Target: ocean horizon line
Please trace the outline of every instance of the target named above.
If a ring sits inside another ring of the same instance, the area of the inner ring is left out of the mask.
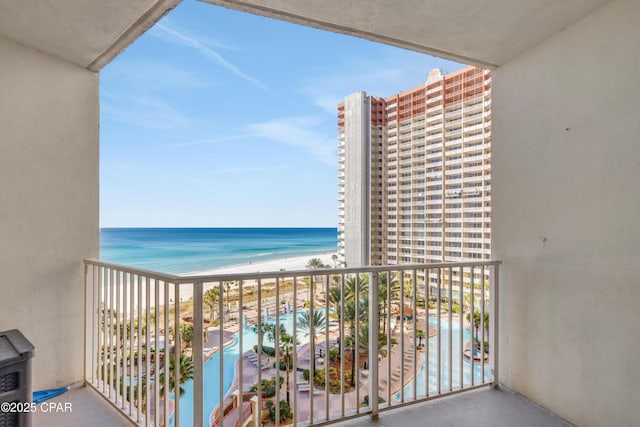
[[[201,228],[189,227],[171,228],[167,227],[127,228],[106,227],[100,229],[100,259],[124,265],[176,274],[210,270],[223,267],[241,265],[300,256],[311,256],[336,252],[338,248],[338,237],[337,228],[327,227],[293,227],[289,228],[261,227],[223,227]]]
[[[316,229],[337,229],[337,226],[308,226],[290,227],[268,226],[252,226],[242,227],[238,226],[222,227],[205,227],[183,226],[179,226],[171,227],[167,226],[155,227],[123,226],[111,227],[112,226],[106,227],[101,226],[100,230],[107,229],[111,230],[118,229],[122,229],[126,230],[137,229],[163,230],[172,229],[190,229],[194,230],[213,229],[262,229],[293,230]]]

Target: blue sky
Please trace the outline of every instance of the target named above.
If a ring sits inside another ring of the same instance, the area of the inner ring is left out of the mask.
[[[102,227],[333,227],[337,224],[337,132],[336,107],[347,94],[361,90],[375,96],[387,96],[423,84],[429,70],[436,67],[448,72],[461,68],[460,64],[368,41],[229,10],[192,0],[185,0],[100,72],[101,119],[100,222]]]

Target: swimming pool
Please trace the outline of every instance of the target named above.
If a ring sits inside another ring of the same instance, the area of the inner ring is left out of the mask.
[[[219,375],[220,371],[220,352],[216,352],[203,364],[204,388],[203,393],[204,425],[209,425],[209,416],[218,404],[220,397]],[[232,384],[235,376],[235,366],[240,354],[240,342],[238,334],[234,334],[232,344],[224,348],[223,355],[223,392],[226,396]],[[180,398],[180,425],[192,426],[194,417],[193,410],[193,380],[188,380],[183,385],[185,392]],[[243,331],[243,346],[242,353],[252,349],[258,342],[258,335],[249,327]],[[280,316],[280,324],[284,325],[288,332],[293,331],[293,312]],[[298,329],[297,337],[299,344],[302,345],[308,342],[308,337]],[[273,346],[273,342],[265,336],[264,345]],[[268,323],[276,323],[275,318],[268,318]],[[169,425],[174,425],[173,416]]]
[[[204,384],[203,406],[204,410],[203,417],[204,425],[208,425],[210,415],[220,400],[219,374],[220,370],[220,352],[216,352],[203,366]],[[240,353],[240,342],[238,334],[234,334],[232,344],[224,348],[223,355],[223,394],[227,393],[232,385],[235,375],[235,366]],[[193,381],[189,380],[182,385],[186,392],[180,397],[180,425],[193,426]],[[448,344],[449,336],[448,321],[442,320],[441,325],[441,390],[447,390],[449,382],[448,373]],[[460,353],[459,322],[452,322],[452,375],[453,385],[458,386],[460,379],[460,370],[459,363]],[[429,351],[429,394],[437,393],[437,336],[428,339]],[[416,389],[419,396],[425,394],[425,386],[426,352],[420,352],[420,366],[416,376]],[[257,344],[258,338],[251,328],[243,330],[243,353],[251,349]],[[465,385],[471,384],[471,362],[464,360],[463,365],[463,381]],[[280,316],[280,322],[289,331],[293,331],[293,313]],[[474,380],[477,385],[482,381],[481,365],[476,362],[474,372]],[[413,399],[413,383],[409,383],[404,390],[405,399]],[[298,335],[299,346],[308,343],[308,337],[298,329]],[[463,342],[470,341],[472,332],[463,328]],[[429,324],[437,327],[437,320],[433,317],[429,317]],[[485,362],[485,377],[489,378],[490,368]],[[395,401],[399,401],[401,397],[399,392],[392,396]],[[265,345],[273,345],[272,341],[265,337]],[[268,322],[275,323],[275,318],[269,318]],[[174,425],[173,416],[170,425]]]
[[[448,321],[443,319],[441,323],[440,335],[441,345],[441,365],[440,380],[441,390],[448,390],[449,386],[449,337],[451,332],[452,344],[452,370],[451,378],[454,388],[460,384],[460,326],[459,322],[452,322],[452,328],[450,332]],[[429,394],[435,394],[437,390],[437,335],[428,339],[429,371]],[[418,396],[425,396],[425,382],[426,358],[427,352],[421,352],[421,365],[416,375],[416,389]],[[470,361],[463,359],[463,382],[465,386],[471,384],[471,373],[472,367]],[[476,362],[473,370],[474,383],[479,385],[482,381],[482,370],[480,362]],[[413,399],[413,381],[404,388],[404,399]],[[463,327],[463,343],[471,340],[471,331]],[[490,378],[490,366],[485,361],[485,378]],[[429,316],[429,324],[437,328],[437,319]],[[399,392],[392,396],[394,400],[400,401],[401,395]]]

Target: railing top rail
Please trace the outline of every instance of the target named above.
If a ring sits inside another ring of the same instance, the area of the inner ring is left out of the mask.
[[[399,264],[380,266],[350,267],[340,268],[292,270],[265,272],[236,273],[200,274],[177,275],[142,269],[94,259],[84,259],[85,264],[117,269],[127,273],[137,274],[156,279],[178,284],[200,282],[211,282],[268,279],[312,276],[367,273],[404,270],[425,269],[448,268],[452,267],[493,266],[501,264],[499,260],[481,261],[452,262],[421,264]]]
[[[155,279],[174,283],[179,282],[182,278],[181,276],[149,270],[133,267],[121,264],[114,263],[101,260],[88,258],[83,260],[85,265],[89,265],[114,269],[124,272],[143,276]]]

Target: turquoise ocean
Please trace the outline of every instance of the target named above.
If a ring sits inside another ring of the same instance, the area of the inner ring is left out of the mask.
[[[337,248],[337,228],[101,228],[100,233],[100,259],[107,261],[140,268],[175,274],[201,271],[216,268],[306,255],[310,256],[335,252]]]

